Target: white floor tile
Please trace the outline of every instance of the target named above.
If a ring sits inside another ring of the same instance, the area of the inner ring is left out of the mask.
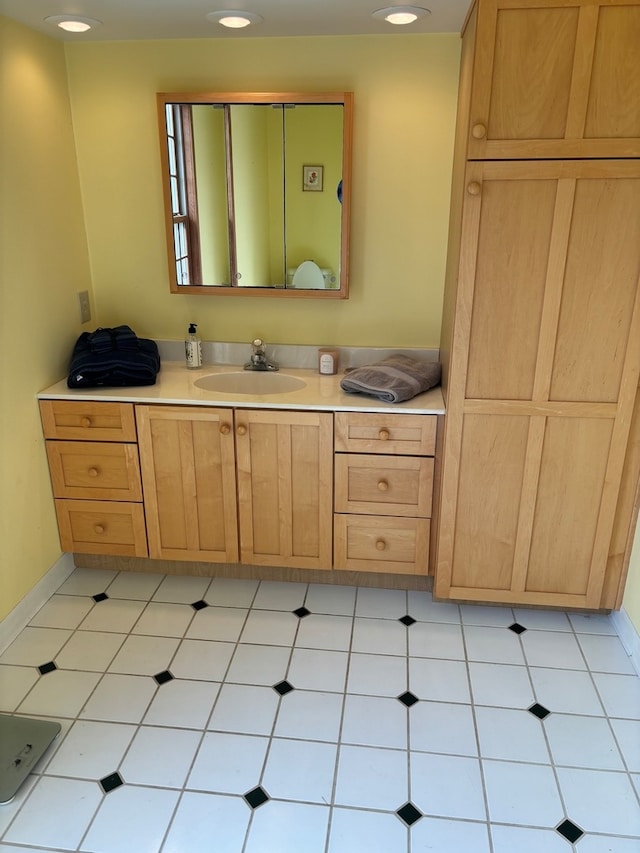
[[[45,769],[45,775],[77,777],[98,781],[116,771],[136,732],[136,726],[130,725],[78,720],[74,723],[61,745]]]
[[[143,572],[120,572],[109,585],[106,589],[106,591],[110,598],[117,598],[149,601],[158,588],[164,577],[163,575]]]
[[[247,579],[214,578],[204,599],[208,604],[217,606],[230,607],[249,608],[254,600],[256,592],[259,586],[259,581]]]
[[[209,730],[218,730],[232,732],[242,732],[250,734],[271,734],[280,696],[271,688],[267,687],[224,684],[221,688],[209,725]]]
[[[579,670],[585,670],[586,666],[579,646],[575,638],[572,634],[561,632],[541,631],[529,630],[521,635],[521,639],[527,661],[530,666]]]
[[[301,583],[262,581],[259,586],[253,601],[253,607],[258,609],[282,611],[292,611],[302,606],[304,602],[307,590],[307,584]]]
[[[390,814],[337,807],[333,809],[329,839],[328,853],[355,853],[362,850],[368,853],[400,853],[407,849],[408,830],[395,814]]]
[[[350,693],[367,695],[397,697],[407,690],[408,678],[408,669],[406,657],[386,655],[374,655],[359,653],[355,653],[350,656],[347,690]]]
[[[69,779],[42,777],[33,788],[22,808],[4,836],[4,840],[13,843],[41,846],[46,849],[57,848],[75,851],[102,799],[102,791],[96,782]]]
[[[22,701],[28,692],[39,679],[39,674],[35,668],[12,665],[0,665],[0,712],[13,712]]]
[[[460,606],[461,618],[463,624],[468,625],[502,627],[507,627],[511,625],[516,621],[511,607],[501,606],[491,606],[464,604]]]
[[[412,752],[410,758],[411,802],[426,815],[477,820],[487,820],[479,761],[473,758]]]
[[[334,742],[338,743],[342,713],[343,699],[342,694],[300,690],[297,689],[285,695],[281,701],[274,732],[275,736]]]
[[[240,638],[241,643],[250,643],[272,645],[291,646],[294,641],[300,620],[292,613],[284,611],[260,610],[251,610],[248,616]]]
[[[130,631],[147,604],[143,601],[123,600],[115,598],[109,598],[96,604],[80,624],[81,629],[89,631],[100,631],[120,633],[126,633]]]
[[[271,743],[263,776],[262,787],[272,798],[329,804],[332,795],[337,755],[337,744],[274,738]]]
[[[398,699],[352,695],[347,695],[345,699],[341,739],[343,743],[385,747],[396,749],[407,749],[407,708]]]
[[[464,821],[456,821],[438,818],[425,817],[419,820],[411,829],[411,853],[452,853],[456,851],[468,853],[490,853],[487,824]]]
[[[489,627],[468,625],[464,627],[464,633],[468,660],[491,663],[512,664],[520,665],[525,663],[518,635],[506,628]]]
[[[208,732],[204,736],[186,785],[188,789],[243,795],[257,786],[261,777],[269,741],[264,737],[253,737],[245,735]]]
[[[355,612],[355,616],[391,619],[396,620],[407,614],[407,593],[403,590],[399,590],[368,588],[358,588]]]
[[[176,678],[180,678],[211,681],[223,681],[232,656],[236,646],[232,643],[200,640],[192,640],[186,639],[181,642],[170,665],[170,671]]]
[[[608,715],[614,717],[640,719],[640,680],[638,676],[595,673],[593,679]]]
[[[550,760],[549,754],[540,720],[526,710],[519,710],[484,707],[477,707],[476,718],[481,757],[486,758],[548,764]]]
[[[574,767],[616,770],[625,769],[608,721],[604,718],[572,715],[552,714],[542,722],[548,738],[554,764]]]
[[[628,770],[633,773],[640,773],[640,721],[634,720],[612,719],[611,724],[621,752]]]
[[[527,667],[511,665],[471,662],[469,666],[469,670],[473,699],[477,705],[482,705],[522,709],[527,708],[534,702],[534,696],[529,677]]]
[[[301,839],[304,839],[304,853],[324,853],[328,824],[329,808],[325,806],[271,801],[263,805],[255,811],[249,832],[244,853],[301,853]]]
[[[582,853],[637,853],[640,848],[640,838],[624,838],[612,836],[594,835],[585,835],[580,841],[579,847],[576,848]],[[562,853],[567,853],[565,849]]]
[[[579,634],[578,639],[579,644],[586,659],[589,669],[593,672],[602,672],[635,675],[635,671],[631,663],[630,658],[618,637],[593,634]]]
[[[550,766],[526,764],[488,760],[483,760],[483,768],[487,793],[489,815],[492,822],[505,823],[547,828],[558,825],[563,818],[564,813],[553,771]]]
[[[170,790],[131,786],[122,786],[106,796],[79,850],[89,853],[112,853],[116,851],[136,851],[136,853],[158,853],[167,828],[178,800],[179,792]]]
[[[15,640],[11,643],[0,657],[0,663],[15,664],[26,666],[37,666],[53,660],[72,634],[72,630],[51,628],[25,627]]]
[[[326,584],[310,584],[304,604],[312,613],[319,614],[353,616],[355,608],[356,587]]]
[[[465,653],[461,627],[453,624],[426,622],[417,622],[408,629],[409,656],[413,656],[446,659],[465,660]]]
[[[420,699],[436,701],[469,703],[471,700],[466,666],[464,662],[432,659],[412,658],[409,662],[409,690]]]
[[[458,605],[448,602],[434,602],[430,592],[418,591],[408,591],[408,613],[415,619],[419,621],[445,622],[459,624],[461,620],[460,617],[460,609]]]
[[[45,603],[29,623],[31,626],[75,629],[95,604],[93,600],[88,597],[64,595],[54,595]]]
[[[182,797],[177,809],[166,840],[162,848],[162,853],[211,853],[213,838],[216,847],[221,851],[241,851],[243,845],[251,810],[240,797],[192,792],[186,791]]]
[[[353,621],[353,628],[352,651],[378,654],[407,655],[407,628],[399,621],[372,618],[356,617]]]
[[[158,690],[143,720],[146,725],[156,725],[186,728],[203,729],[207,723],[220,688],[220,683],[205,681],[192,681],[181,679],[175,679],[162,685]]]
[[[271,686],[285,679],[291,651],[287,647],[249,644],[239,644],[235,651],[226,676],[227,682],[236,683],[267,685]]]
[[[125,782],[137,785],[146,785],[181,788],[185,781],[203,735],[198,731],[152,726],[142,726],[136,734],[119,771]]]
[[[297,648],[309,648],[339,651],[348,651],[350,647],[353,621],[351,617],[336,615],[312,614],[300,620],[295,644]]]
[[[344,745],[340,747],[339,752],[335,801],[337,805],[393,811],[405,804],[408,799],[407,758],[404,751]]]
[[[626,774],[607,771],[558,768],[558,778],[569,818],[585,831],[640,836],[640,812],[634,790]]]
[[[529,671],[532,679],[536,701],[552,712],[600,716],[605,713],[596,691],[591,677],[587,672],[531,667]]]
[[[158,687],[152,678],[145,676],[136,676],[107,674],[104,675],[79,715],[83,719],[101,720],[119,722],[140,722]]]
[[[456,755],[478,756],[478,749],[473,715],[471,705],[420,701],[412,706],[409,711],[410,731],[410,750]]]
[[[89,671],[104,672],[108,667],[126,639],[128,635],[115,633],[79,630],[74,633],[56,657],[56,663],[60,668]]]
[[[179,604],[191,604],[204,599],[211,582],[209,578],[176,575],[169,575],[164,578],[153,595],[152,600],[156,602],[163,602]]]
[[[88,569],[76,568],[63,584],[57,590],[57,594],[81,595],[92,596],[104,592],[117,575],[117,571],[108,570]]]
[[[30,692],[17,709],[19,713],[28,715],[33,714],[48,716],[73,717],[77,716],[97,684],[101,677],[99,673],[91,673],[60,670],[56,670],[40,677]]]
[[[179,604],[160,602],[152,602],[148,604],[133,628],[132,634],[149,635],[156,637],[183,637],[194,616],[195,612],[191,606],[184,604]]]
[[[574,630],[579,633],[600,634],[616,635],[616,631],[613,623],[609,615],[593,613],[592,614],[584,613],[586,614],[569,613],[568,616]]]
[[[168,668],[179,644],[179,639],[171,637],[161,637],[137,636],[133,635],[128,637],[110,665],[107,671],[114,673],[136,675],[154,675],[164,671]]]
[[[514,608],[515,621],[519,624],[528,629],[572,632],[572,626],[565,612],[540,609]]]
[[[492,824],[491,829],[493,844],[493,853],[537,853],[568,853],[569,848],[566,840],[554,830],[535,829],[522,827],[504,826]],[[579,850],[583,851],[583,841],[580,842]]]
[[[242,632],[248,613],[247,609],[212,606],[197,611],[185,635],[188,639],[214,640],[230,642],[236,642]]]
[[[296,688],[336,692],[344,692],[349,657],[347,652],[300,648],[294,648],[291,658],[287,679]]]

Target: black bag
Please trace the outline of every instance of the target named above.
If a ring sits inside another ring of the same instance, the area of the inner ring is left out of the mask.
[[[67,381],[68,388],[89,388],[105,386],[119,387],[153,385],[160,367],[160,358],[157,345],[154,340],[139,338],[127,324],[112,328],[99,328],[93,332],[83,332],[77,340],[72,353]]]

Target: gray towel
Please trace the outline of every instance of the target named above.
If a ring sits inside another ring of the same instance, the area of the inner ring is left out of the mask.
[[[441,366],[439,362],[425,362],[399,353],[388,357],[377,363],[353,369],[340,382],[341,388],[348,393],[362,393],[374,396],[386,402],[401,402],[427,390],[440,382]]]

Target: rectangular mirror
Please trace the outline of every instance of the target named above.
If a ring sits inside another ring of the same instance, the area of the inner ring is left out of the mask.
[[[352,93],[281,93],[211,94],[161,93],[157,96],[170,283],[172,293],[232,295],[262,295],[343,299],[348,297],[349,230],[351,181]]]

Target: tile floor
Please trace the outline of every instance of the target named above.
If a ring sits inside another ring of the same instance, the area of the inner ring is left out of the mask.
[[[12,802],[0,808],[0,853],[23,851],[90,851],[100,853],[470,853],[640,853],[640,682],[606,616],[433,603],[429,594],[359,588],[76,570],[0,658],[0,711],[58,720],[64,729]]]

